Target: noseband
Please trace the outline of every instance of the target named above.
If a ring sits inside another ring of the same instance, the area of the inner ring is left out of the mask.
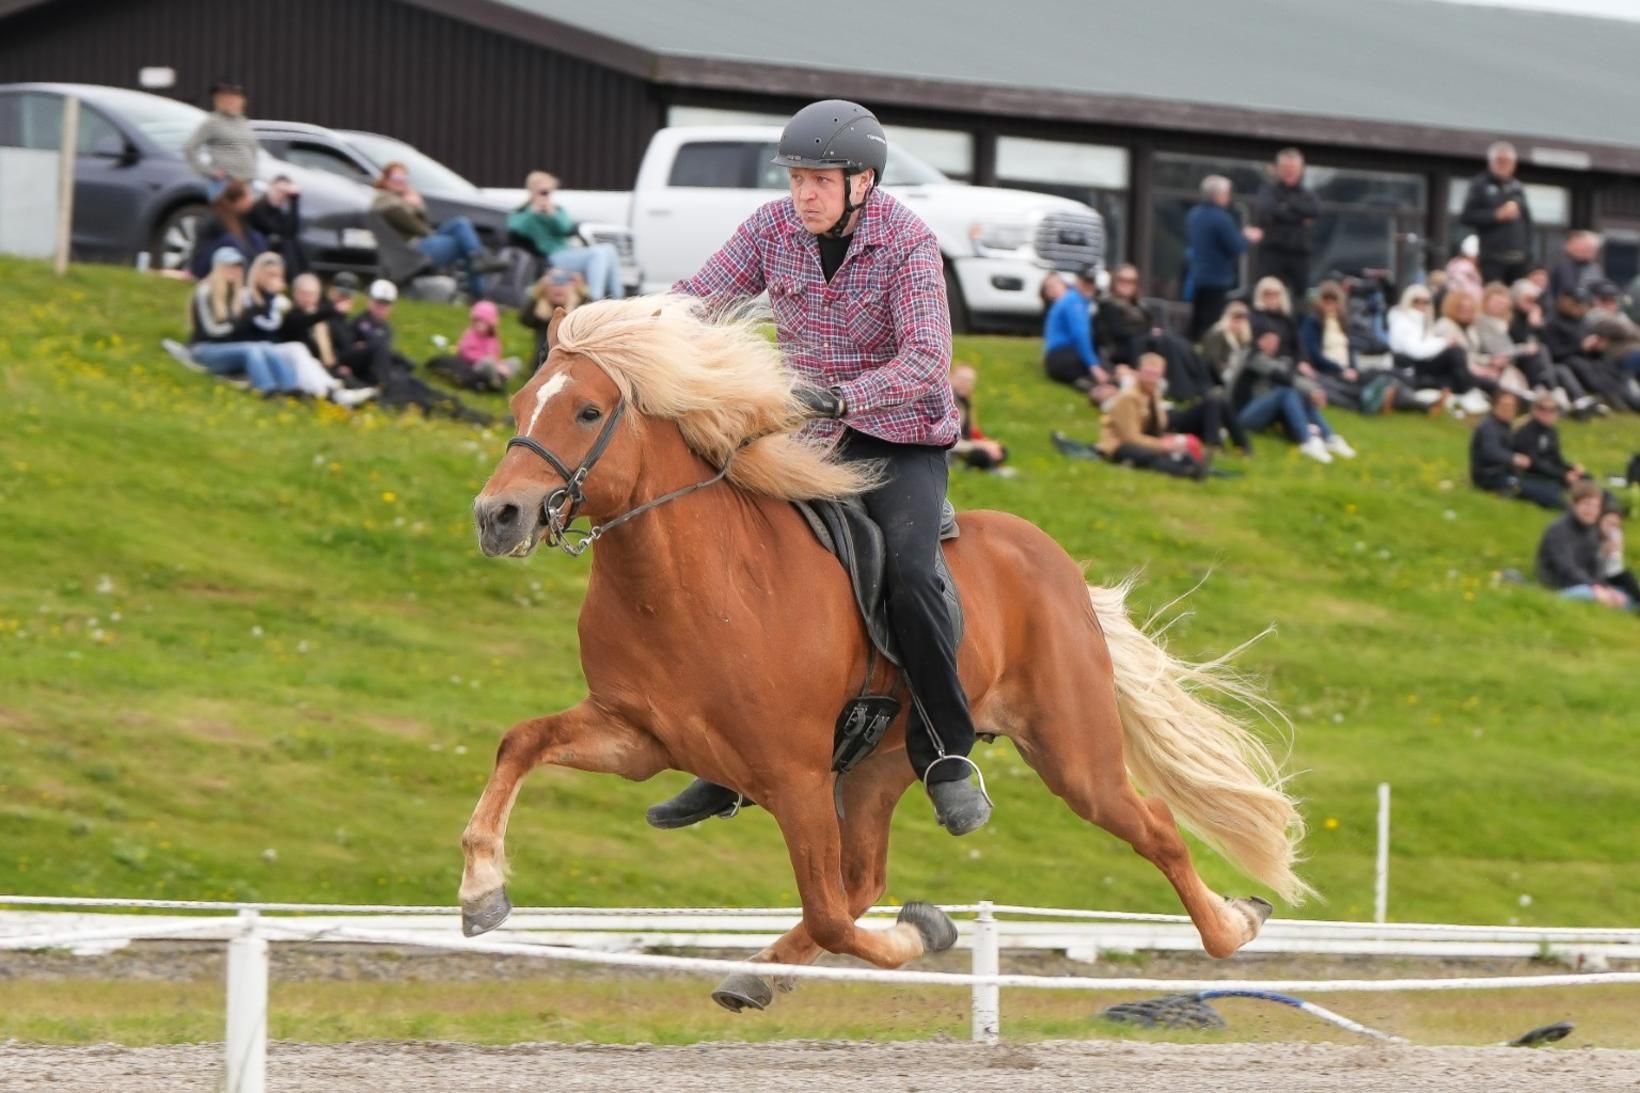
[[[594,525],[584,531],[569,527],[577,518],[585,498],[583,487],[593,468],[605,452],[625,411],[625,400],[616,403],[598,436],[581,462],[573,471],[546,446],[526,435],[515,435],[507,441],[507,450],[520,446],[536,454],[564,479],[564,484],[550,493],[543,503],[543,516],[546,524],[545,541],[573,558],[579,556],[608,531],[654,508],[716,483],[724,478],[730,469],[733,452],[713,477],[668,493],[644,503],[600,525]]]

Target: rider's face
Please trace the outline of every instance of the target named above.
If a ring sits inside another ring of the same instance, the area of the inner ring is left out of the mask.
[[[843,216],[845,191],[844,172],[840,169],[815,169],[793,168],[789,170],[791,195],[795,207],[807,230],[815,234],[821,234],[829,230]],[[851,181],[854,203],[861,201],[869,184],[869,174],[857,174]]]

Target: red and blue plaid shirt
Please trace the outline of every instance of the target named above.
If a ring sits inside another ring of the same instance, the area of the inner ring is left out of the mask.
[[[789,197],[768,203],[751,216],[694,277],[678,282],[673,290],[721,305],[744,301],[767,290],[785,363],[807,382],[840,389],[848,409],[842,421],[815,421],[807,433],[826,439],[840,435],[844,426],[895,443],[948,446],[958,439],[960,419],[950,386],[951,332],[942,261],[935,235],[917,215],[881,190],[871,191],[843,261],[828,284],[822,269],[817,237],[804,228]]]

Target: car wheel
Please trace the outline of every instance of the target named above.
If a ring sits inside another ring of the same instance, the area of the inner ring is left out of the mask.
[[[954,334],[967,334],[970,330],[970,318],[960,284],[955,274],[953,266],[948,261],[944,267],[944,274],[951,327]]]
[[[186,270],[192,259],[200,231],[209,213],[208,207],[200,204],[186,204],[173,209],[156,227],[150,245],[156,268],[168,270]]]

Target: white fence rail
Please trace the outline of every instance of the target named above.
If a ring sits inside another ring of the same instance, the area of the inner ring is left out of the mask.
[[[945,908],[971,918],[959,922],[959,946],[972,950],[972,974],[782,965],[644,953],[642,947],[745,948],[768,943],[801,915],[793,908],[520,909],[494,939],[462,938],[457,908],[107,900],[0,896],[0,906],[77,908],[76,912],[0,911],[0,950],[54,948],[96,951],[139,939],[227,940],[226,1061],[229,1093],[262,1093],[266,1083],[268,942],[338,942],[392,945],[718,975],[733,973],[970,988],[973,1040],[993,1043],[1000,1035],[1001,988],[1162,992],[1239,990],[1316,993],[1542,988],[1554,986],[1640,983],[1640,972],[1424,979],[1285,980],[1195,980],[998,974],[1000,949],[1054,949],[1091,954],[1115,949],[1196,948],[1200,943],[1181,916],[1046,909],[982,903]],[[1247,951],[1462,956],[1517,956],[1566,949],[1640,961],[1640,929],[1473,926],[1272,920]],[[88,908],[210,912],[209,917],[83,913]],[[880,907],[861,919],[868,924],[898,910]]]

